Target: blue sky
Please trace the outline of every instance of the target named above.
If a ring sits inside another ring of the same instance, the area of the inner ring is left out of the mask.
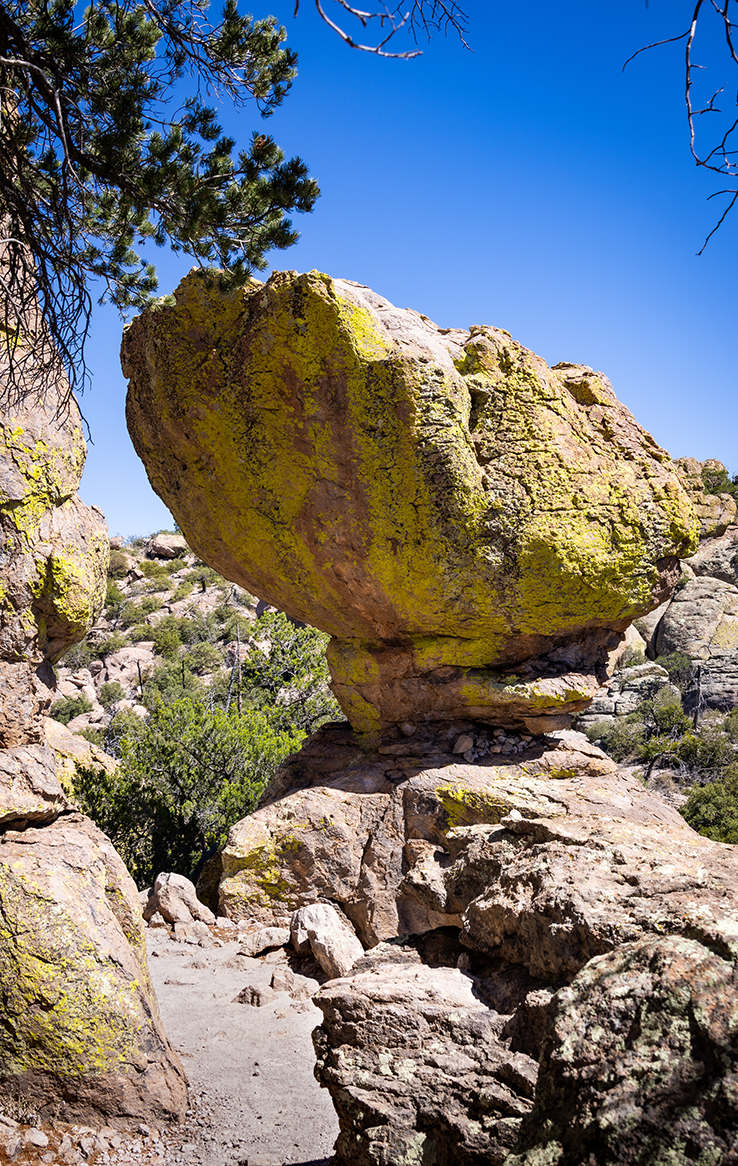
[[[498,325],[553,364],[564,359],[589,365],[608,374],[619,397],[673,456],[717,457],[738,473],[736,322],[738,209],[699,258],[696,254],[719,213],[718,200],[706,201],[720,180],[697,169],[689,156],[680,45],[643,53],[622,73],[623,62],[640,46],[686,28],[693,5],[677,0],[621,0],[617,6],[578,0],[516,4],[468,0],[470,53],[452,38],[437,37],[412,61],[384,60],[349,50],[319,21],[309,0],[303,0],[299,14],[281,2],[251,7],[256,16],[275,12],[300,56],[298,77],[283,107],[264,124],[254,110],[221,119],[227,130],[246,141],[254,128],[266,127],[289,155],[301,154],[324,191],[312,215],[296,217],[302,238],[296,247],[271,255],[274,269],[320,270],[368,284],[396,304],[416,308],[444,326]],[[93,384],[81,402],[93,435],[81,494],[106,512],[112,535],[146,533],[172,523],[169,514],[152,492],[124,429],[125,385],[117,363],[122,321],[110,309],[97,309],[88,352]],[[169,293],[191,264],[156,251],[162,294]],[[719,64],[716,85],[738,80]],[[720,62],[708,40],[700,60]]]

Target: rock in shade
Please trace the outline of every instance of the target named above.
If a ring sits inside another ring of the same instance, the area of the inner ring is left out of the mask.
[[[722,934],[719,922],[709,939],[650,936],[592,960],[554,1002],[551,1033],[544,1048],[534,1109],[523,1121],[519,1150],[507,1160],[505,1166],[641,1166],[658,1163],[683,1164],[701,1162],[732,1166],[738,1161],[738,1052],[735,1035],[738,1024],[738,990],[736,986],[737,927],[730,921]]]
[[[153,486],[176,517],[190,547],[227,577],[296,618],[331,633],[328,655],[334,692],[355,730],[370,731],[392,724],[466,717],[535,731],[567,727],[571,714],[582,710],[604,681],[610,653],[631,621],[661,604],[678,577],[678,558],[695,550],[696,520],[686,492],[667,455],[620,404],[605,376],[581,365],[561,364],[552,369],[499,328],[475,326],[468,331],[439,328],[416,311],[399,310],[369,288],[316,273],[286,272],[225,295],[209,277],[193,272],[178,286],[174,306],[160,305],[134,320],[123,337],[123,368],[130,381],[127,409],[129,429]]]

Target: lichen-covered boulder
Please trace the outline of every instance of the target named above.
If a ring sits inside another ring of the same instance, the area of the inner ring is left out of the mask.
[[[43,1113],[60,1112],[86,1122],[157,1121],[184,1116],[186,1092],[182,1070],[163,1033],[148,973],[136,889],[108,839],[88,820],[72,811],[73,778],[63,790],[55,750],[62,756],[65,781],[84,757],[60,737],[67,733],[58,725],[46,739],[45,718],[55,681],[52,664],[89,629],[104,601],[108,549],[107,528],[101,512],[83,505],[77,495],[85,454],[79,411],[63,383],[24,386],[15,379],[12,400],[0,417],[0,1096],[19,1096]]]
[[[560,991],[554,1001],[551,1031],[540,1069],[535,1106],[523,1119],[518,1151],[505,1160],[505,1166],[650,1166],[656,1163],[683,1166],[697,1162],[730,1166],[738,1160],[738,1057],[735,1034],[738,1023],[738,992],[736,988],[736,928],[734,920],[723,935],[718,924],[709,942],[678,936],[645,938],[592,960],[567,989]]]
[[[66,813],[51,824],[0,834],[0,997],[3,1003],[0,1030],[0,1096],[21,1096],[43,1113],[61,1110],[68,1119],[90,1123],[182,1119],[187,1106],[185,1076],[163,1030],[147,969],[144,933],[136,888],[109,840],[85,816]]]
[[[123,368],[130,380],[127,413],[132,438],[154,488],[176,517],[190,547],[228,577],[292,615],[332,634],[329,656],[335,694],[355,729],[366,731],[401,721],[471,718],[538,730],[565,726],[569,713],[583,709],[602,683],[608,655],[629,623],[664,600],[678,575],[677,557],[693,552],[696,526],[690,502],[667,456],[618,401],[604,376],[580,365],[562,364],[553,369],[498,328],[441,329],[414,311],[400,311],[366,287],[314,273],[277,273],[268,281],[224,296],[209,277],[194,272],[176,289],[174,306],[162,305],[136,319],[123,337]]]
[[[703,470],[712,476],[723,477],[727,482],[727,471],[723,463],[715,459],[708,459],[701,462],[694,458],[686,457],[674,460],[681,481],[693,504],[699,520],[701,538],[708,538],[722,535],[731,524],[735,523],[737,510],[736,501],[729,493],[708,493],[703,476]]]

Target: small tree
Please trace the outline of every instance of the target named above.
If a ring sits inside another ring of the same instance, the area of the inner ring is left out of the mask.
[[[149,885],[161,870],[174,871],[196,879],[207,856],[224,844],[229,826],[252,811],[278,764],[298,747],[305,734],[275,729],[267,716],[258,710],[248,710],[242,715],[216,710],[210,712],[205,706],[184,698],[167,706],[157,706],[146,723],[130,724],[121,745],[122,761],[117,772],[109,774],[95,768],[79,770],[74,789],[81,808],[108,834],[140,887]]]

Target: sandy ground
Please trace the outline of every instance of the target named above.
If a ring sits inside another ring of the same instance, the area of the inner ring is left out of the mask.
[[[297,1001],[281,991],[261,1007],[235,1001],[246,985],[267,989],[275,969],[287,967],[287,955],[281,948],[257,959],[238,954],[238,940],[223,939],[223,947],[201,947],[175,942],[165,928],[148,928],[149,965],[166,1031],[180,1056],[190,1082],[193,1109],[182,1136],[166,1136],[165,1161],[220,1166],[328,1166],[339,1125],[328,1093],[318,1086],[312,1072],[314,1061],[311,1033],[322,1017],[310,1000]]]

